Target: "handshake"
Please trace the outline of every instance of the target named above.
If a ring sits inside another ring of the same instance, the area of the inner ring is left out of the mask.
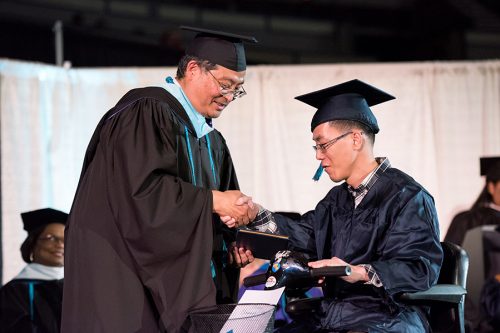
[[[224,192],[213,190],[213,212],[217,213],[220,217],[222,222],[226,224],[230,228],[246,225],[250,222],[254,220],[259,210],[259,205],[253,202],[251,197],[247,196],[241,192],[237,190],[226,191]]]

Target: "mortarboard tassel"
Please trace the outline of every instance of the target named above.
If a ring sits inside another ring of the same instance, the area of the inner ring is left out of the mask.
[[[320,162],[320,164],[314,175],[312,179],[315,181],[318,181],[322,174],[324,169],[323,168],[321,164]]]

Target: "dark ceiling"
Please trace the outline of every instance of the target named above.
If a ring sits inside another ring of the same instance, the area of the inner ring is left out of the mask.
[[[254,36],[259,40],[259,44],[247,46],[247,54],[249,64],[277,64],[448,60],[467,60],[500,58],[500,1],[496,0],[229,0],[201,1],[194,0],[0,0],[0,57],[50,63],[56,62],[54,26],[56,21],[62,21],[64,59],[70,61],[74,67],[114,66],[175,66],[186,42],[193,36],[178,30],[178,25],[188,25],[229,31]]]

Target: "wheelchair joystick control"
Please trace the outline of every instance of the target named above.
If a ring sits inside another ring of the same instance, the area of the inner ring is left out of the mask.
[[[308,260],[303,253],[292,251],[281,251],[277,252],[266,273],[248,277],[244,279],[244,285],[247,287],[265,283],[265,289],[275,289],[285,287],[289,290],[306,290],[317,285],[317,279],[320,277],[332,277],[347,276],[351,274],[351,270],[350,266],[331,266],[313,269],[308,266]]]

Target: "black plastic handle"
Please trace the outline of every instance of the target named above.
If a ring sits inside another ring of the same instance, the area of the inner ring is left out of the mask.
[[[245,287],[249,287],[258,285],[263,284],[265,283],[267,279],[267,275],[265,274],[260,274],[252,276],[251,276],[244,278],[243,283]]]
[[[311,276],[316,278],[317,277],[330,277],[349,276],[351,273],[351,267],[349,266],[325,266],[327,267],[315,268],[311,269],[310,272]]]

